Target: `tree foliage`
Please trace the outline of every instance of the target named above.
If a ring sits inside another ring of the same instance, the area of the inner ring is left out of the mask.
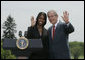
[[[13,54],[12,55],[10,50],[4,50],[2,47],[3,47],[3,43],[1,39],[1,41],[1,59],[16,59],[16,55],[15,57]]]
[[[71,53],[74,58],[75,59],[79,59],[77,58],[81,55],[84,56],[84,43],[83,42],[79,42],[75,41],[76,42],[70,42],[70,47]]]
[[[17,31],[15,29],[16,27],[15,20],[13,20],[13,18],[9,15],[6,21],[3,23],[3,27],[1,27],[5,30],[3,30],[3,34],[1,42],[1,59],[16,59],[16,57],[15,56],[11,54],[11,50],[4,50],[3,47],[3,40],[4,38],[8,38],[11,39],[9,38],[16,39],[15,35],[13,34]]]
[[[9,15],[6,21],[3,23],[3,27],[2,28],[4,29],[3,33],[4,33],[2,37],[5,38],[10,38],[15,39],[16,38],[14,34],[16,32],[15,28],[16,28],[15,20],[13,20],[13,18]]]

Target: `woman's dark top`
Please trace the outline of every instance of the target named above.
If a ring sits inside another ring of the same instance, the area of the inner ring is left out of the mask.
[[[41,39],[42,41],[43,46],[43,50],[33,52],[29,58],[30,59],[47,59],[48,57],[48,36],[47,31],[44,27],[42,31],[42,36],[40,36],[37,26],[33,26],[35,27],[28,27],[27,36],[28,39]]]

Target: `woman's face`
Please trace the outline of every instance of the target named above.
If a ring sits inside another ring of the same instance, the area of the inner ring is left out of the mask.
[[[42,14],[38,19],[38,25],[42,26],[44,24],[45,20],[44,16]]]

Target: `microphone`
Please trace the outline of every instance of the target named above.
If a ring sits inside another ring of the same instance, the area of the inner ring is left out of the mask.
[[[28,36],[27,35],[27,31],[24,32],[24,37]]]
[[[22,31],[19,31],[19,37],[23,36],[22,35]]]

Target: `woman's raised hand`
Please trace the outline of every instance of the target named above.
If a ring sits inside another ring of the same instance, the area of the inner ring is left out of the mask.
[[[31,16],[31,26],[33,27],[35,25],[36,21],[34,20],[34,16]]]

